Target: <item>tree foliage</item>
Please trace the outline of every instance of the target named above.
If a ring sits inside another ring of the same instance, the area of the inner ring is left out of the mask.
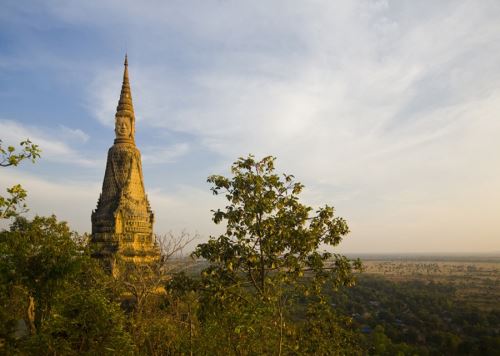
[[[291,345],[293,331],[286,320],[291,317],[290,307],[299,296],[309,296],[313,302],[323,303],[323,289],[327,286],[335,288],[354,283],[352,272],[361,267],[359,261],[350,261],[345,257],[325,250],[338,245],[349,230],[345,219],[335,216],[333,207],[326,205],[316,210],[300,202],[299,196],[304,186],[295,180],[293,175],[274,173],[275,158],[268,156],[259,161],[251,156],[239,159],[232,165],[232,178],[217,175],[209,176],[208,182],[213,184],[211,189],[214,195],[223,195],[228,202],[225,208],[212,211],[215,224],[226,223],[226,232],[217,237],[211,237],[207,243],[199,244],[193,255],[207,260],[211,265],[203,271],[203,287],[207,290],[204,313],[207,319],[210,314],[224,317],[215,324],[229,331],[231,335],[228,339],[253,341],[263,353],[275,352],[279,354],[293,351],[295,346]],[[267,335],[267,344],[254,337],[263,333]],[[239,346],[240,341],[232,341]]]
[[[0,340],[4,340],[7,349],[24,350],[23,353],[32,353],[36,350],[44,350],[43,354],[77,354],[89,352],[93,354],[113,354],[105,351],[115,349],[132,351],[130,336],[124,330],[124,317],[118,305],[109,293],[110,277],[105,275],[95,260],[90,258],[82,239],[64,222],[57,221],[56,217],[36,217],[32,221],[18,216],[13,222],[9,230],[0,232],[0,270],[1,298],[0,324],[5,325],[0,331]]]
[[[31,221],[19,216],[11,226],[10,230],[0,233],[0,242],[2,250],[1,256],[2,262],[0,266],[4,273],[0,274],[5,278],[5,284],[23,286],[35,303],[34,320],[35,328],[39,326],[50,306],[53,295],[64,282],[69,274],[75,273],[78,269],[78,257],[80,252],[73,238],[75,233],[71,232],[67,224],[63,222],[57,222],[55,215],[47,218],[37,216]]]
[[[34,163],[36,159],[40,157],[41,150],[40,150],[39,146],[33,143],[28,139],[20,142],[21,150],[16,152],[16,148],[10,145],[5,148],[2,144],[2,140],[0,140],[0,167],[16,166],[22,161],[27,159],[32,161]]]
[[[315,210],[298,200],[303,187],[290,175],[274,174],[274,158],[268,156],[259,162],[250,156],[238,160],[232,167],[233,177],[212,176],[208,179],[215,195],[224,194],[228,202],[227,208],[213,212],[214,223],[226,223],[226,233],[197,246],[193,256],[208,261],[209,265],[198,278],[184,272],[188,264],[178,259],[179,253],[193,239],[185,234],[176,239],[173,235],[160,239],[163,257],[154,265],[132,268],[122,276],[108,276],[90,256],[88,239],[73,232],[65,222],[58,221],[55,216],[29,219],[18,216],[20,210],[7,208],[14,219],[9,230],[0,231],[0,353],[17,354],[146,354],[150,355],[181,354],[304,354],[314,352],[336,354],[360,352],[349,319],[337,316],[324,297],[324,290],[353,284],[352,272],[361,266],[325,248],[334,248],[349,231],[345,220],[335,216],[333,207],[325,206]],[[14,166],[24,159],[38,157],[27,155],[11,161]]]
[[[277,286],[295,283],[308,272],[314,279],[315,292],[319,292],[322,285],[329,281],[335,286],[352,283],[351,268],[360,268],[359,262],[353,265],[344,257],[325,250],[320,252],[320,248],[337,246],[349,231],[348,225],[344,219],[334,215],[334,208],[327,205],[316,210],[300,202],[298,197],[304,186],[295,180],[293,175],[279,175],[274,172],[274,157],[266,157],[258,161],[251,155],[235,162],[232,167],[233,178],[228,178],[218,175],[209,176],[208,181],[213,184],[212,191],[215,195],[223,194],[228,202],[226,209],[213,211],[213,221],[217,224],[225,222],[227,227],[225,233],[198,246],[193,255],[207,259],[212,265],[206,274],[216,274],[231,284],[249,285],[261,299],[268,299],[273,295]]]
[[[41,151],[39,147],[28,139],[20,143],[21,150],[17,152],[15,146],[7,146],[6,148],[2,146],[2,142],[0,139],[0,167],[18,166],[23,160],[30,160],[34,163],[40,156]],[[7,189],[7,197],[0,196],[0,219],[4,219],[18,216],[19,214],[27,211],[27,207],[24,201],[27,196],[27,191],[19,184],[17,184]]]

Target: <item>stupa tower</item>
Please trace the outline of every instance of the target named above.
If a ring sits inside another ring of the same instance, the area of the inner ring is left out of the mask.
[[[154,215],[150,207],[145,191],[142,171],[141,154],[135,144],[135,117],[129,80],[127,55],[125,57],[123,80],[120,97],[115,117],[115,137],[114,144],[108,151],[107,161],[102,190],[96,208],[92,213],[92,229],[91,244],[94,257],[101,259],[105,268],[115,275],[119,273],[119,266],[127,266],[151,263],[159,259],[159,251],[154,239],[153,230]]]

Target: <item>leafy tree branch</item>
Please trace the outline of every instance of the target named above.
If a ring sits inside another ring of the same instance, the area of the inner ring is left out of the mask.
[[[0,140],[0,167],[16,166],[20,164],[20,162],[27,159],[32,161],[34,163],[40,156],[41,151],[38,145],[34,144],[28,139],[20,143],[21,148],[20,152],[16,151],[16,147],[10,145],[5,148],[3,145],[2,140]]]
[[[39,147],[28,139],[20,143],[21,149],[20,151],[16,151],[16,147],[12,146],[3,147],[1,139],[0,142],[0,167],[18,166],[23,160],[30,160],[34,163],[40,156],[41,151]],[[7,189],[8,196],[6,197],[0,196],[0,219],[5,219],[18,216],[18,215],[27,211],[27,206],[23,203],[27,196],[27,191],[19,184],[17,184]]]

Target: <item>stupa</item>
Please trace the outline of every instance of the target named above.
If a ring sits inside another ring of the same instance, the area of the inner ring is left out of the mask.
[[[123,80],[120,97],[115,116],[115,138],[113,146],[108,151],[107,161],[102,190],[96,208],[91,214],[92,226],[92,233],[90,241],[93,256],[101,260],[104,268],[114,275],[121,273],[123,268],[140,265],[147,265],[159,260],[159,250],[154,238],[153,231],[154,216],[145,192],[140,151],[135,144],[135,117],[129,80],[127,55],[125,58]]]

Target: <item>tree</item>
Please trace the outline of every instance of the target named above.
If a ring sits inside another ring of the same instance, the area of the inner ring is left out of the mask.
[[[0,140],[0,167],[16,166],[22,161],[26,159],[30,160],[34,163],[36,159],[40,157],[40,150],[38,145],[34,144],[28,139],[20,143],[21,148],[21,152],[16,152],[16,148],[13,146],[9,146],[5,149],[2,145],[2,140]]]
[[[33,335],[50,312],[53,297],[69,276],[77,272],[79,268],[80,258],[83,253],[82,248],[76,244],[76,233],[71,231],[65,222],[58,222],[55,216],[47,217],[36,216],[32,221],[22,217],[17,217],[11,225],[10,230],[0,232],[0,276],[4,285],[24,288],[28,300],[25,318]]]
[[[2,145],[2,141],[0,139],[0,167],[18,166],[23,160],[30,160],[33,162],[40,157],[41,150],[39,149],[38,145],[34,144],[28,139],[20,143],[21,148],[21,152],[16,152],[16,148],[13,146],[9,146],[5,149]],[[26,205],[22,203],[26,199],[27,194],[20,184],[17,184],[7,189],[8,197],[0,196],[0,219],[3,219],[18,216],[19,213],[27,211]]]
[[[57,302],[54,306],[51,315],[44,324],[42,330],[35,335],[23,341],[22,348],[30,354],[40,353],[47,355],[80,355],[84,354],[91,355],[133,355],[134,347],[130,336],[125,329],[125,316],[118,303],[111,303],[102,292],[95,288],[83,289],[76,285],[70,293],[60,293]]]
[[[66,223],[57,221],[56,216],[46,217],[37,216],[32,220],[17,216],[11,225],[9,230],[0,232],[0,326],[0,340],[4,342],[4,349],[0,346],[0,353],[25,354],[33,354],[37,352],[44,354],[114,354],[119,353],[132,354],[133,346],[130,336],[125,329],[125,318],[113,289],[113,280],[100,267],[98,261],[91,258],[84,238],[72,231]],[[25,334],[19,327],[19,320],[24,320],[28,330]]]
[[[215,196],[223,194],[229,203],[224,209],[213,210],[213,221],[218,224],[223,222],[227,224],[225,233],[217,237],[210,237],[209,242],[198,245],[193,255],[207,260],[211,265],[203,271],[206,289],[210,291],[209,295],[221,303],[243,305],[259,305],[260,310],[267,307],[274,317],[273,321],[277,326],[277,352],[281,355],[286,332],[285,328],[286,308],[298,292],[302,295],[315,297],[316,302],[325,303],[321,293],[326,283],[334,288],[355,283],[351,271],[362,268],[359,261],[350,261],[345,257],[319,248],[336,246],[349,231],[346,221],[334,215],[334,208],[327,205],[316,210],[301,203],[298,198],[304,186],[295,180],[293,175],[279,175],[274,172],[274,157],[266,157],[259,161],[250,155],[246,158],[240,158],[232,166],[232,178],[216,175],[209,176],[208,182],[213,184],[211,190]],[[239,333],[244,328],[238,328]]]
[[[119,275],[115,280],[116,284],[121,291],[120,296],[123,305],[128,311],[128,330],[135,344],[140,350],[144,350],[151,354],[163,354],[166,349],[173,348],[174,340],[179,339],[179,329],[176,317],[170,308],[165,307],[172,300],[172,295],[168,295],[165,288],[174,273],[179,272],[183,269],[188,267],[189,263],[182,254],[184,248],[198,236],[183,232],[179,235],[169,234],[155,236],[155,240],[159,247],[161,256],[159,260],[148,264],[139,265],[125,264],[119,269],[128,271]],[[118,264],[124,263],[118,258]]]

